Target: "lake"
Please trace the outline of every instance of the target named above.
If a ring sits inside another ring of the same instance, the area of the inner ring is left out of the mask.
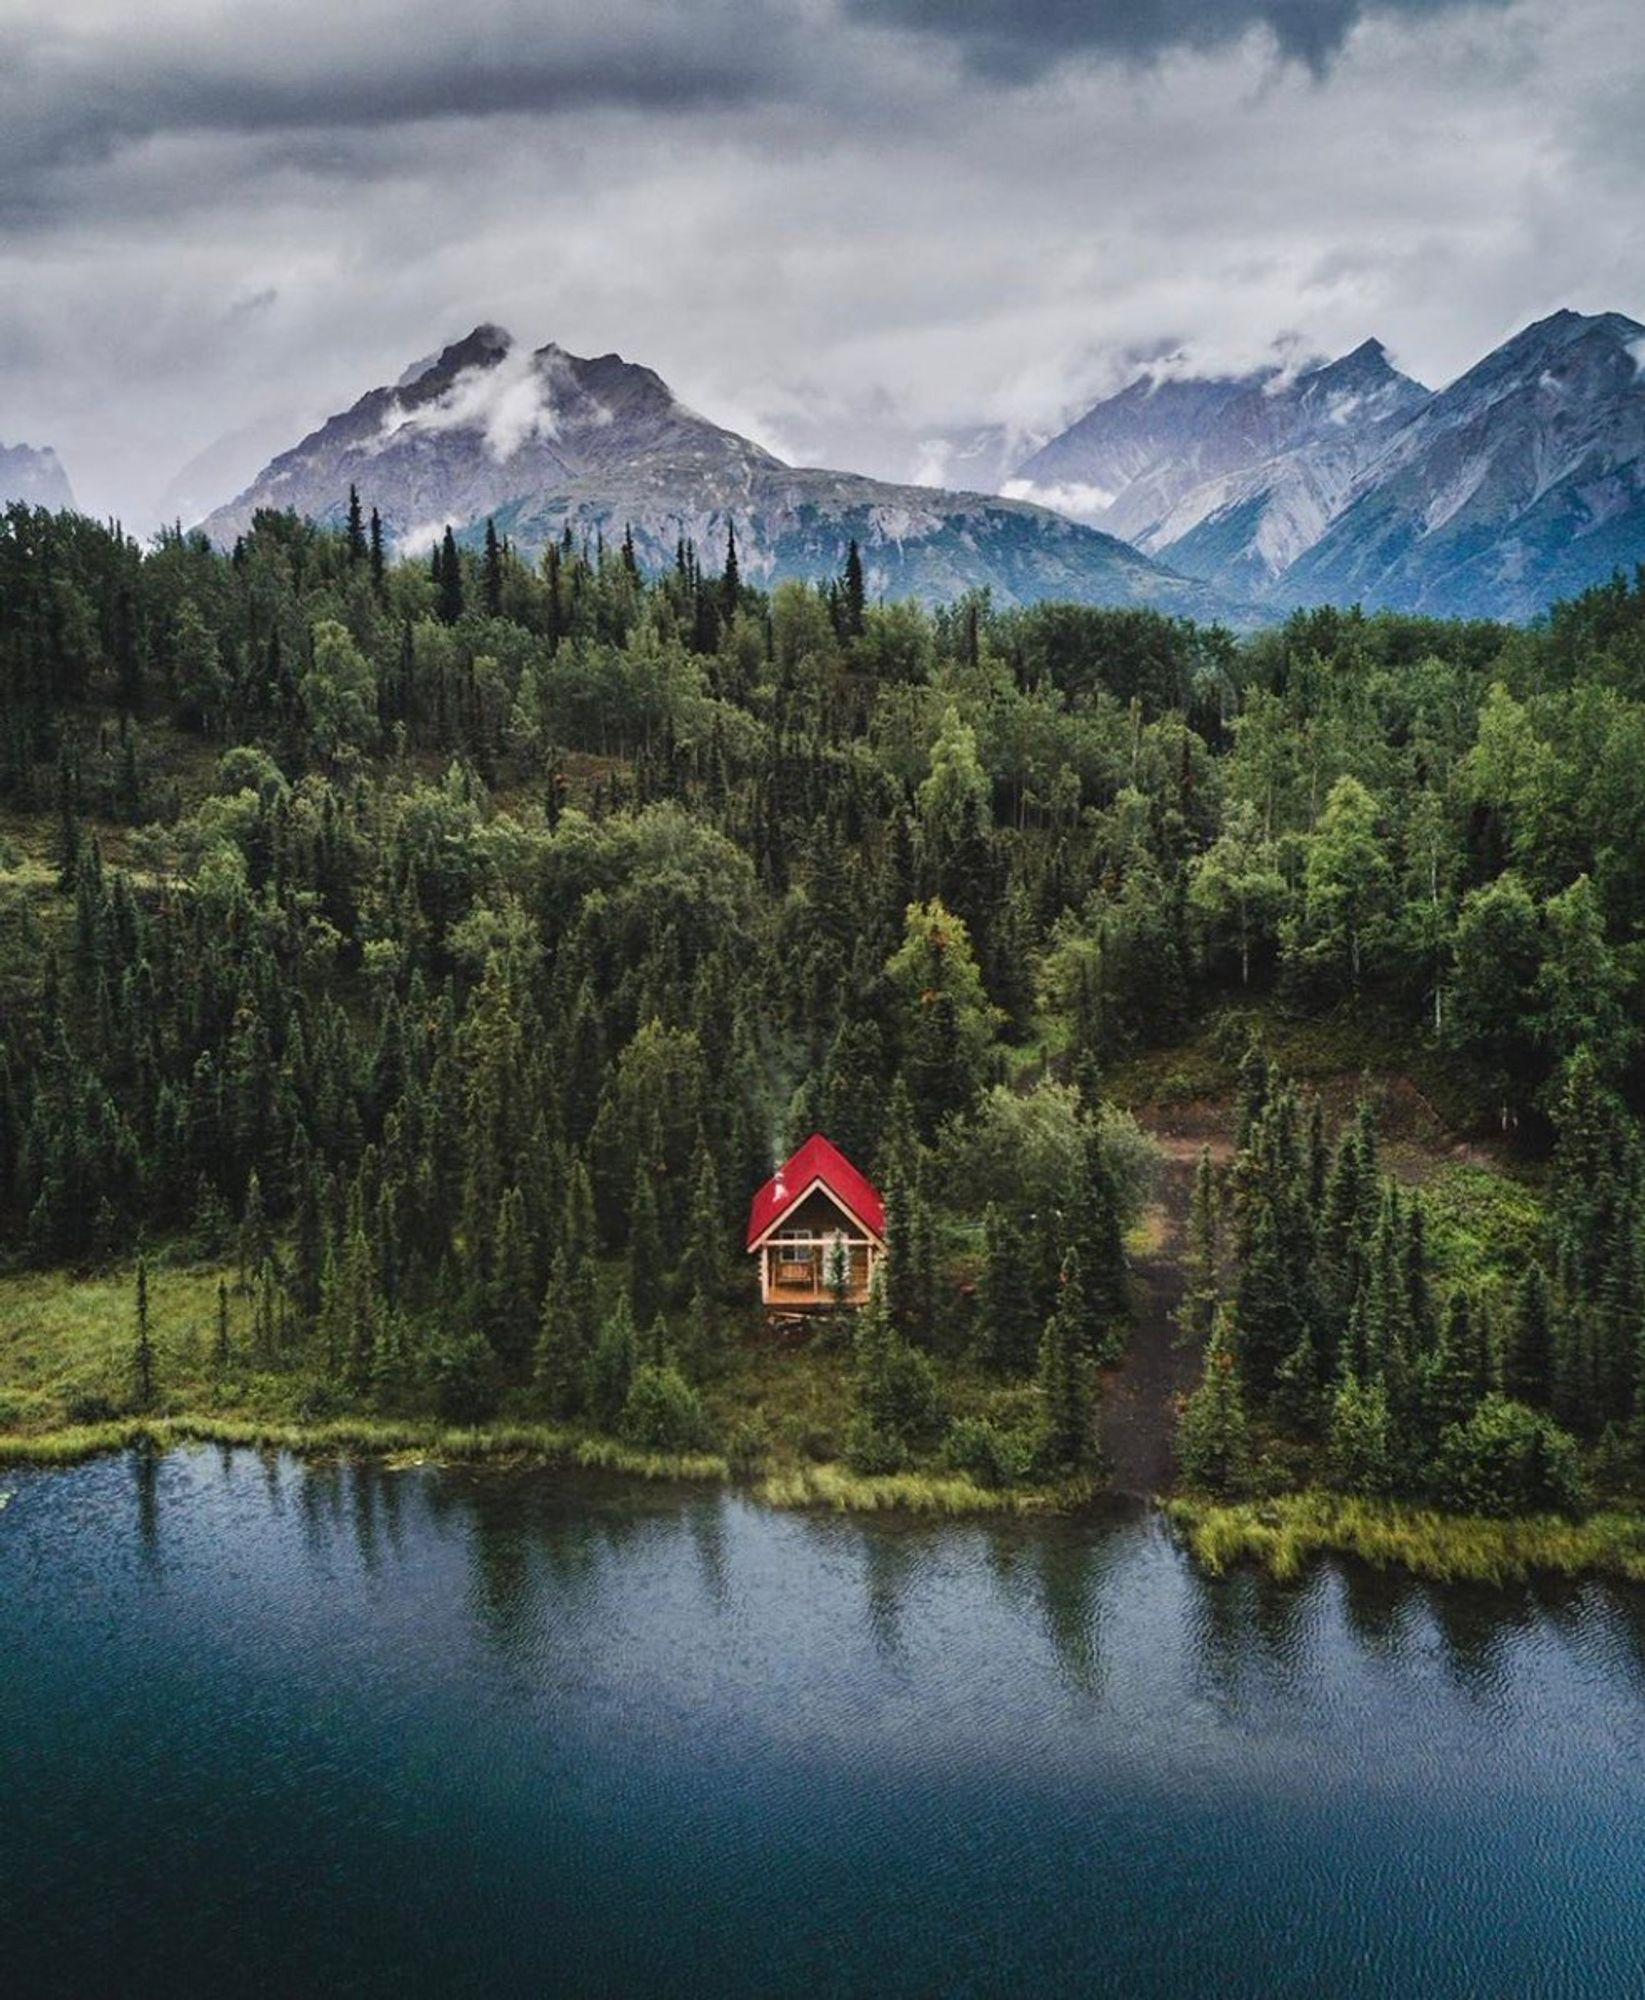
[[[1407,1995],[1615,1995],[1645,1991],[1645,1595],[1591,1585],[1443,1590],[1331,1565],[1299,1587],[1198,1574],[1149,1512],[1095,1520],[936,1525],[767,1513],[737,1496],[574,1481],[562,1475],[307,1465],[244,1451],[199,1451],[0,1476],[0,1972],[6,1994],[273,1993]]]

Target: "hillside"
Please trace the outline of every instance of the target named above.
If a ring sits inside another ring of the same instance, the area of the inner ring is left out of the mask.
[[[0,1456],[194,1435],[438,1445],[760,1477],[778,1498],[973,1507],[1071,1505],[1107,1481],[1239,1498],[1308,1490],[1509,1517],[1630,1503],[1645,1481],[1634,1418],[1645,1392],[1628,1288],[1645,1252],[1639,748],[1645,728],[1645,592],[1614,585],[1563,608],[1545,630],[1310,613],[1246,641],[1136,610],[875,607],[852,575],[763,590],[687,563],[648,581],[629,552],[438,548],[434,563],[378,564],[367,538],[270,513],[230,556],[176,534],[149,550],[78,516],[15,512],[0,526],[0,1280]],[[753,1192],[816,1131],[881,1191],[887,1258],[867,1304],[766,1323],[741,1233]]]

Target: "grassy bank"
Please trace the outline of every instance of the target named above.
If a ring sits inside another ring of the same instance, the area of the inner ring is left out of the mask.
[[[614,1440],[551,1425],[502,1422],[467,1428],[369,1418],[348,1418],[309,1424],[217,1415],[132,1417],[30,1433],[0,1433],[0,1465],[69,1466],[106,1453],[143,1447],[158,1450],[206,1444],[284,1451],[303,1456],[370,1456],[397,1463],[508,1464],[572,1467],[652,1480],[725,1484],[732,1478],[727,1459],[716,1453],[674,1454],[641,1450]],[[1090,1484],[1018,1489],[986,1488],[965,1477],[917,1472],[864,1477],[835,1462],[771,1470],[755,1481],[752,1492],[762,1504],[783,1509],[846,1512],[901,1512],[952,1517],[1066,1511],[1092,1498]]]
[[[1399,1567],[1429,1580],[1499,1583],[1520,1580],[1536,1572],[1606,1575],[1645,1582],[1645,1514],[1603,1511],[1580,1521],[1548,1516],[1501,1520],[1451,1515],[1392,1503],[1369,1503],[1311,1491],[1275,1499],[1234,1505],[1184,1498],[1166,1501],[1166,1510],[1197,1560],[1216,1573],[1239,1561],[1256,1561],[1279,1579],[1294,1579],[1312,1558],[1330,1553],[1352,1555],[1380,1567]]]
[[[989,1488],[963,1476],[914,1471],[882,1475],[861,1475],[835,1463],[802,1466],[768,1474],[756,1485],[756,1496],[768,1505],[782,1508],[853,1512],[904,1512],[957,1517],[981,1514],[1024,1514],[1068,1511],[1091,1499],[1094,1489],[1087,1483],[1046,1487]]]
[[[725,1458],[713,1453],[675,1454],[639,1450],[616,1441],[550,1425],[505,1423],[463,1428],[422,1422],[352,1417],[308,1424],[209,1414],[123,1418],[32,1433],[0,1433],[0,1464],[68,1465],[105,1453],[143,1446],[163,1450],[194,1443],[286,1451],[301,1455],[367,1455],[402,1461],[424,1459],[453,1463],[512,1462],[564,1465],[654,1479],[722,1481],[730,1476]]]
[[[212,1443],[315,1455],[357,1455],[454,1463],[511,1462],[590,1469],[649,1479],[727,1482],[732,1476],[727,1457],[713,1450],[681,1454],[641,1449],[581,1426],[540,1421],[516,1392],[488,1422],[461,1427],[430,1417],[389,1418],[306,1408],[315,1386],[299,1373],[213,1367],[220,1280],[227,1281],[231,1350],[242,1358],[249,1344],[250,1303],[224,1263],[158,1262],[151,1267],[149,1297],[160,1390],[159,1408],[145,1416],[131,1413],[132,1267],[88,1274],[28,1271],[0,1274],[0,1464],[67,1465],[110,1450]],[[763,1503],[784,1508],[961,1516],[1065,1509],[1088,1497],[1086,1487],[992,1489],[937,1469],[868,1478],[840,1464],[852,1410],[848,1351],[838,1337],[776,1342],[755,1326],[734,1345],[703,1394],[712,1438],[758,1435],[754,1460],[741,1453],[738,1469]],[[1022,1423],[1032,1392],[990,1383],[973,1371],[955,1366],[948,1382],[956,1412]]]

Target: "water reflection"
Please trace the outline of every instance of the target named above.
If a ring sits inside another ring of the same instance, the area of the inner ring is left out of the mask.
[[[143,1444],[135,1449],[131,1457],[136,1506],[136,1518],[138,1541],[147,1565],[156,1570],[159,1566],[159,1513],[158,1490],[160,1456],[149,1444]]]
[[[1099,1574],[1101,1542],[1094,1537],[1070,1534],[1035,1536],[1030,1544],[1029,1568],[1043,1626],[1065,1683],[1083,1694],[1094,1695],[1100,1691],[1101,1678]]]
[[[1645,1957],[1645,1595],[1589,1582],[1446,1590],[1352,1565],[1320,1564],[1296,1585],[1198,1572],[1150,1516],[944,1525],[777,1515],[732,1494],[635,1489],[557,1474],[348,1466],[204,1449],[28,1475],[0,1524],[0,1712],[8,1811],[0,1816],[0,1914],[8,1993],[138,1991],[232,1983],[248,1960],[281,1967],[282,1990],[698,1994],[993,1992],[1198,1996],[1633,1992]],[[188,1857],[188,1867],[135,1871],[136,1852]]]
[[[866,1621],[876,1651],[883,1661],[903,1662],[905,1651],[901,1630],[902,1600],[916,1566],[911,1540],[917,1530],[898,1528],[889,1533],[866,1533],[861,1538]]]

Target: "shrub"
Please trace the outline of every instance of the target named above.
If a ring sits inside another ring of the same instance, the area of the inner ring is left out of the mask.
[[[673,1366],[646,1365],[636,1370],[621,1413],[620,1429],[625,1440],[645,1448],[662,1451],[686,1452],[704,1449],[709,1439],[709,1427],[698,1395]]]
[[[851,1469],[864,1475],[881,1475],[903,1471],[909,1463],[909,1452],[901,1438],[877,1424],[867,1412],[859,1412],[851,1421],[847,1430],[844,1456]]]
[[[425,1363],[428,1385],[438,1414],[446,1421],[463,1424],[483,1422],[495,1413],[498,1399],[495,1360],[490,1344],[475,1330],[440,1332],[429,1346]]]
[[[1541,1512],[1576,1514],[1584,1507],[1584,1492],[1577,1443],[1547,1415],[1494,1393],[1485,1397],[1468,1421],[1448,1427],[1440,1437],[1436,1471],[1437,1497],[1458,1512],[1500,1517]]]
[[[771,1450],[772,1438],[769,1426],[760,1415],[754,1414],[740,1419],[733,1425],[726,1440],[725,1453],[732,1476],[739,1480],[752,1480],[763,1468]]]
[[[1016,1485],[1030,1476],[1034,1467],[1035,1441],[1031,1435],[1001,1426],[987,1417],[962,1417],[953,1424],[944,1443],[943,1458],[948,1468],[971,1478],[977,1484],[991,1489]]]

